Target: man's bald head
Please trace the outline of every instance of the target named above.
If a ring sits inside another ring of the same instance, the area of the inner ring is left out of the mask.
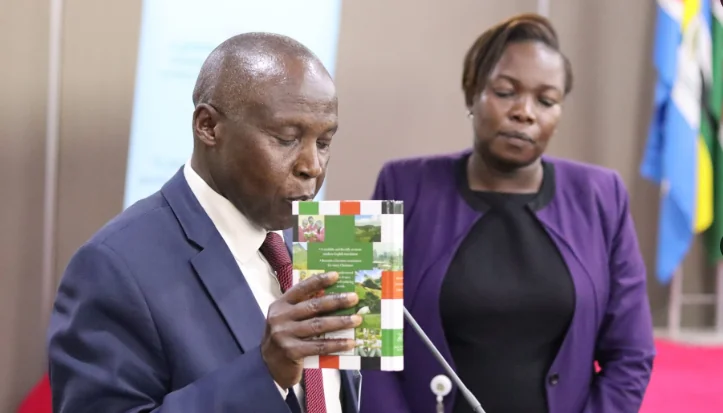
[[[191,165],[215,191],[225,197],[244,215],[259,227],[275,230],[292,226],[291,203],[295,200],[312,199],[323,183],[330,154],[330,145],[338,124],[336,91],[331,77],[317,57],[299,42],[284,36],[265,33],[247,33],[227,39],[212,52],[202,66],[193,95],[195,108],[193,116],[194,150]]]
[[[243,105],[258,98],[268,87],[298,80],[289,72],[301,70],[330,78],[330,76],[317,56],[309,49],[299,42],[286,36],[270,33],[255,32],[241,34],[228,39],[215,48],[206,59],[200,70],[193,93],[193,106],[206,103],[216,107],[227,115],[231,112],[239,113]]]

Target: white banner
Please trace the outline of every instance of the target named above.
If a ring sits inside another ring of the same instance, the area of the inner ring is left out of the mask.
[[[191,156],[193,141],[191,126],[193,107],[191,96],[198,72],[207,55],[221,42],[236,34],[261,31],[287,35],[301,42],[317,54],[330,73],[334,76],[341,7],[341,0],[203,0],[144,0],[143,7],[132,122],[125,187],[124,208],[158,190]],[[317,199],[323,198],[323,187]]]

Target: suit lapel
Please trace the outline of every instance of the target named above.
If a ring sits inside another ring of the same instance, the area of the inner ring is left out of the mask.
[[[345,413],[349,412],[354,413],[360,411],[360,401],[361,383],[362,377],[360,371],[355,371],[341,370],[340,372],[343,396],[341,399],[344,403],[342,408]]]
[[[234,337],[242,349],[247,351],[261,344],[265,326],[265,320],[262,312],[246,280],[221,236],[217,233],[212,235],[204,249],[192,258],[191,262],[198,275],[226,322]]]
[[[265,325],[263,313],[228,247],[186,182],[182,167],[177,173],[161,190],[177,218],[189,241],[198,246],[199,252],[194,256],[190,260],[207,292],[216,305],[236,341],[243,351],[247,351],[259,345],[263,336]]]
[[[292,229],[288,229],[283,231],[283,235],[284,241],[286,245],[290,255],[291,255],[293,250],[292,246],[293,240],[293,231]]]
[[[199,248],[199,252],[189,260],[209,295],[216,305],[235,339],[242,350],[247,351],[259,345],[263,336],[265,325],[265,318],[250,288],[225,242],[193,194],[183,175],[183,167],[164,185],[161,191],[178,220],[188,240]],[[340,371],[342,390],[345,394],[343,412],[348,413],[358,412],[358,404],[361,387],[361,375],[359,371],[345,371]],[[283,230],[284,240],[290,254],[293,250],[293,229]]]

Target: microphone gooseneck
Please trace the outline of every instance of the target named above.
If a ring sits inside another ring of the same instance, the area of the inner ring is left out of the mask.
[[[474,412],[479,413],[486,413],[480,403],[464,384],[444,358],[439,351],[413,317],[404,306],[404,316],[406,320],[415,331],[445,370],[455,384],[459,389],[463,396],[471,406]]]

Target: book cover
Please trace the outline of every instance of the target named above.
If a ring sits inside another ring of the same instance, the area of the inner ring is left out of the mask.
[[[360,327],[322,335],[326,338],[354,338],[357,344],[354,350],[333,355],[308,357],[304,363],[304,368],[325,368],[347,370],[372,370],[395,371],[403,370],[403,240],[404,232],[403,203],[399,201],[299,201],[292,203],[295,220],[292,258],[294,283],[319,273],[334,271],[339,274],[338,282],[323,293],[357,292],[360,301],[354,308],[338,311],[337,314],[359,314],[364,318]]]

